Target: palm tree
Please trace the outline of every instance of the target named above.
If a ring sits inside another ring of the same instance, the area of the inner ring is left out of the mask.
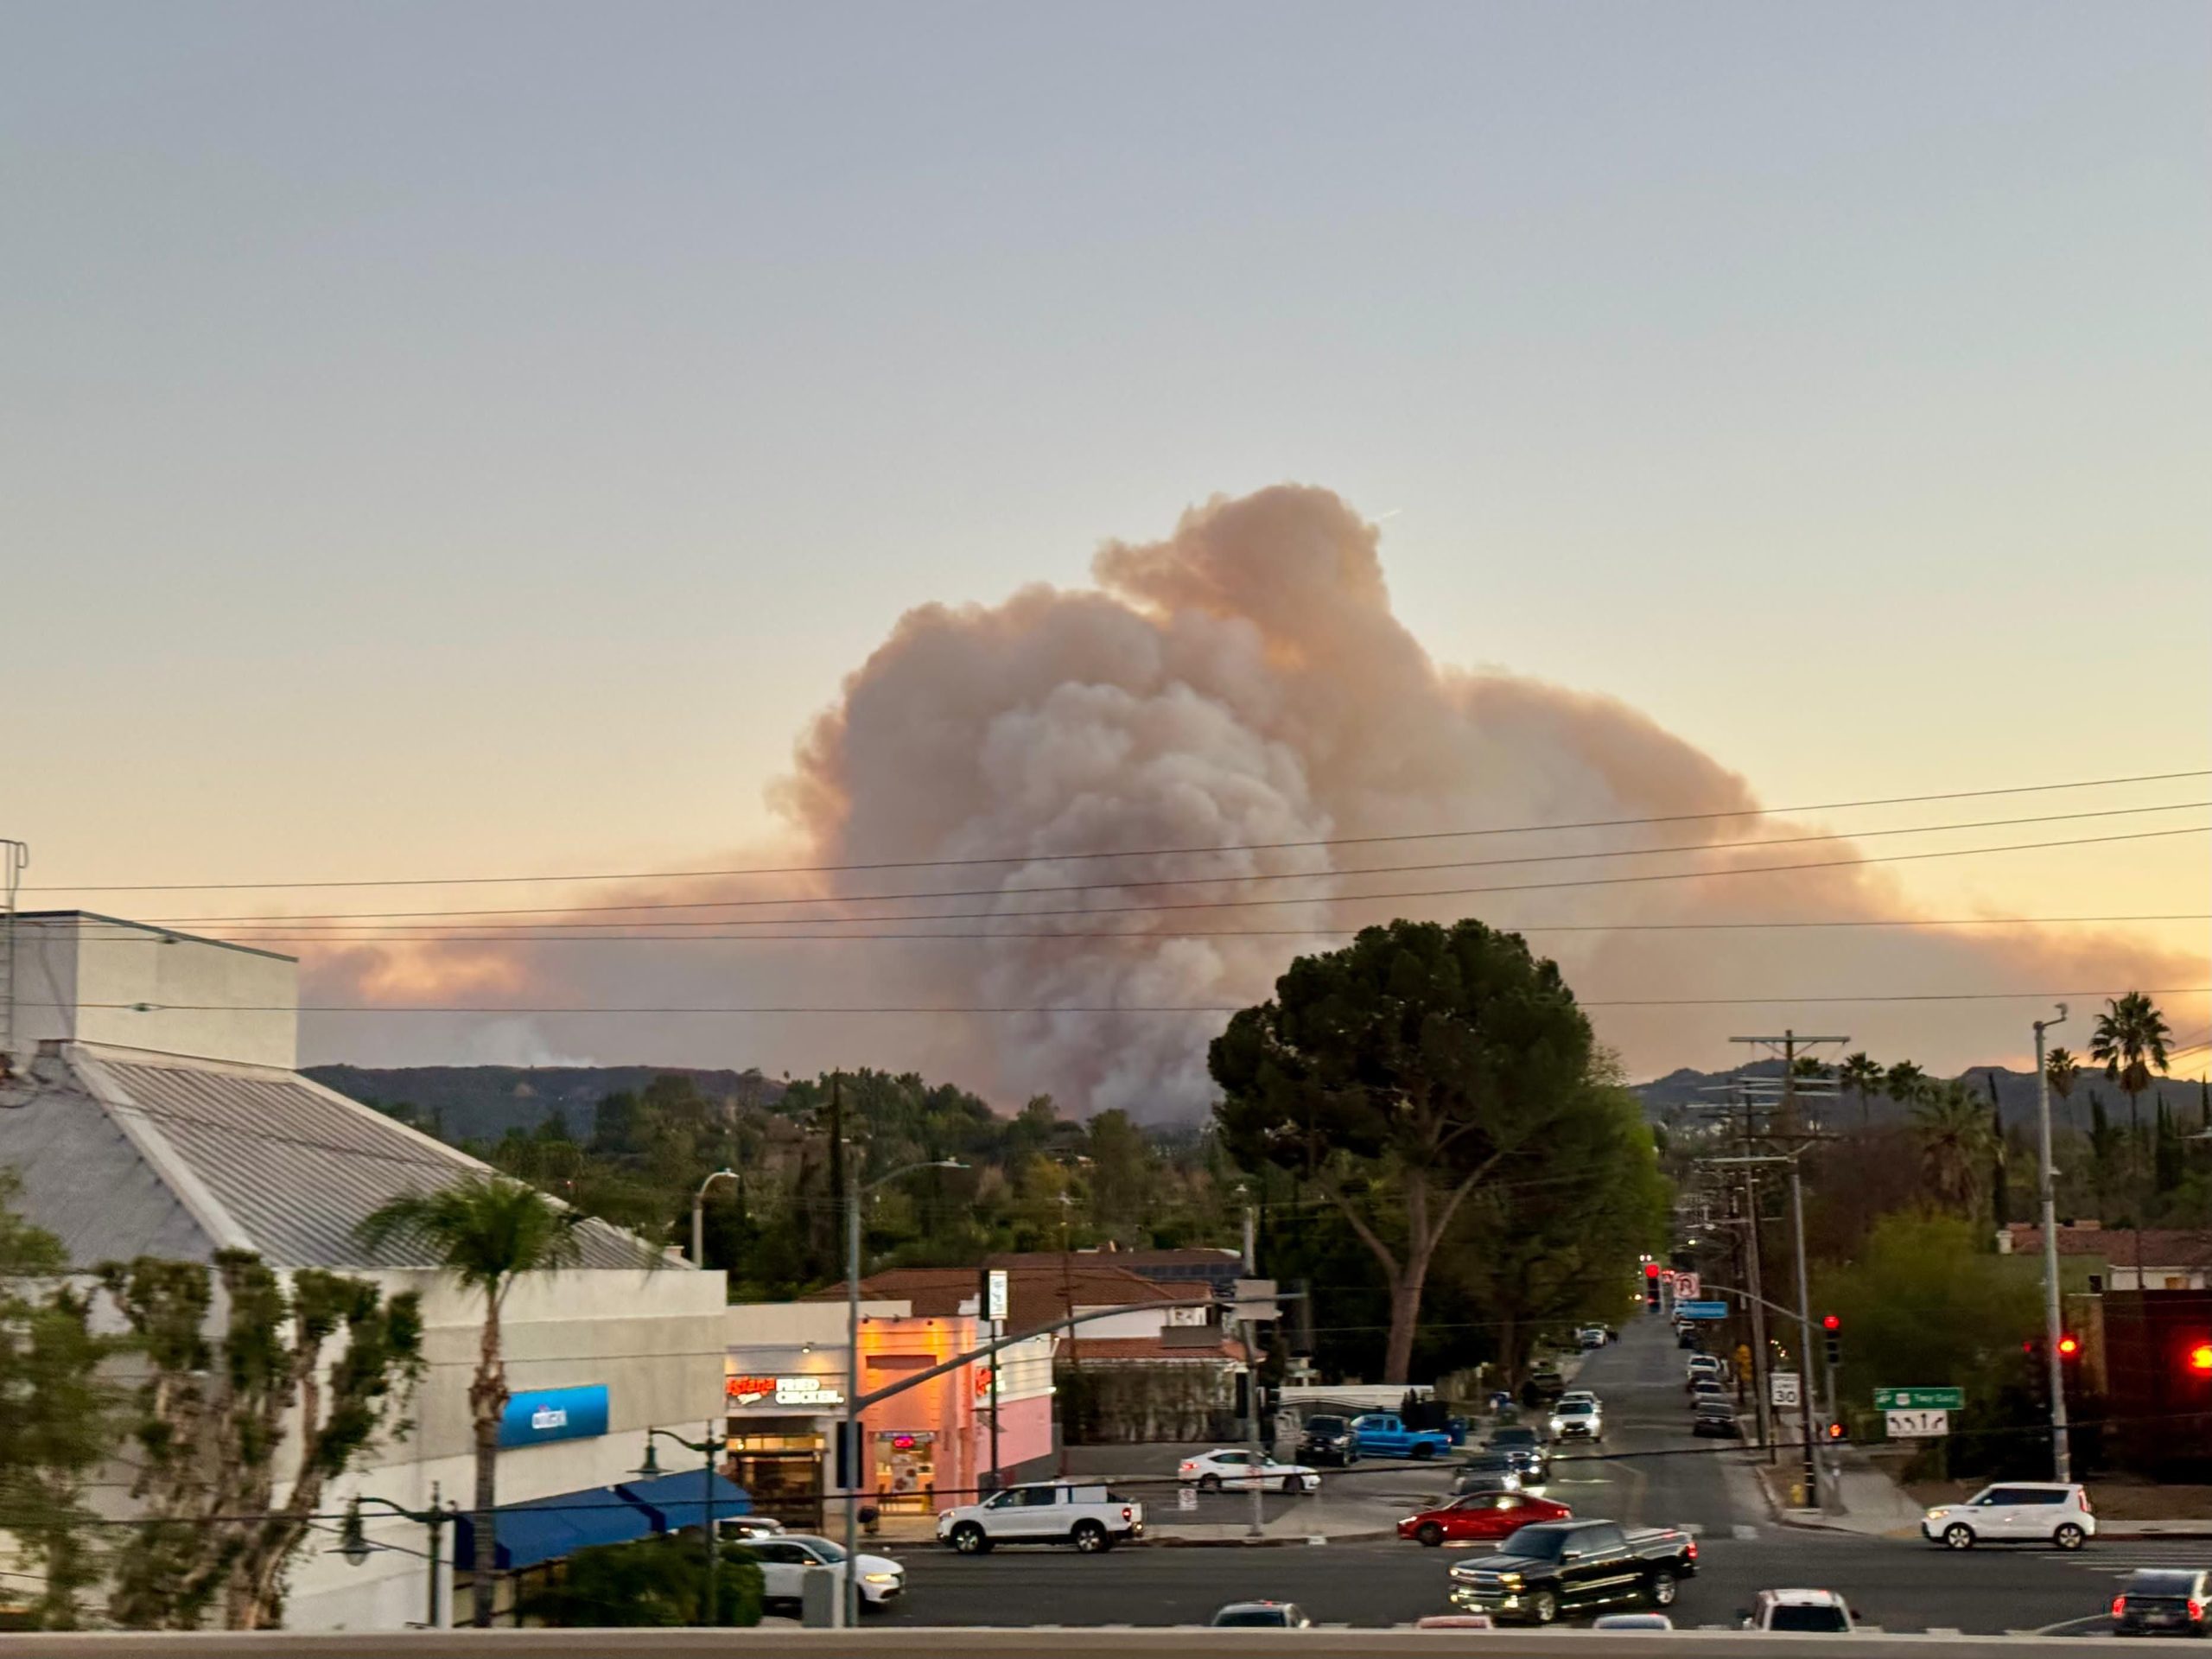
[[[1864,1052],[1858,1052],[1846,1058],[1838,1068],[1837,1077],[1841,1087],[1857,1095],[1860,1105],[1862,1130],[1870,1125],[1870,1096],[1882,1088],[1885,1074],[1884,1068]]]
[[[1910,1109],[1919,1103],[1930,1087],[1931,1080],[1916,1064],[1904,1060],[1890,1066],[1883,1075],[1882,1091],[1893,1102]]]
[[[2129,1097],[2131,1108],[2130,1156],[2133,1161],[2135,1142],[2139,1135],[2139,1094],[2151,1086],[2152,1068],[2161,1074],[2169,1071],[2168,1047],[2171,1034],[2164,1017],[2145,995],[2133,990],[2117,999],[2108,999],[2107,1010],[2097,1017],[2091,1044],[2091,1059],[2103,1065],[2107,1079],[2117,1084]],[[2142,1289],[2142,1217],[2136,1220],[2136,1288]]]
[[[2044,1077],[2050,1091],[2057,1096],[2063,1104],[2069,1103],[2081,1075],[2081,1067],[2078,1058],[2067,1048],[2059,1046],[2050,1050],[2045,1057]]]
[[[1913,1122],[1931,1182],[1940,1198],[1971,1215],[1975,1207],[1983,1171],[1989,1166],[1995,1150],[1989,1115],[1965,1084],[1955,1081],[1923,1090],[1913,1108]]]
[[[394,1241],[416,1244],[433,1256],[441,1269],[486,1299],[477,1367],[468,1394],[474,1436],[475,1465],[474,1516],[477,1590],[474,1597],[474,1624],[490,1625],[496,1556],[496,1466],[501,1417],[510,1397],[504,1365],[500,1315],[505,1298],[519,1275],[535,1272],[551,1272],[576,1262],[582,1250],[578,1236],[587,1219],[582,1212],[562,1208],[527,1185],[489,1173],[469,1174],[454,1185],[428,1195],[412,1194],[392,1200],[366,1217],[356,1230],[362,1243],[372,1250]]]

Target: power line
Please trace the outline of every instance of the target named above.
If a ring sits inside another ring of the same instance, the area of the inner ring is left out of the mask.
[[[686,1005],[589,1006],[307,1004],[242,1005],[84,1001],[73,1005],[86,1009],[147,1012],[294,1013],[323,1014],[554,1015],[827,1015],[1233,1014],[1246,1005]],[[1666,1007],[1865,1004],[2071,999],[2119,995],[2111,989],[1635,999],[1576,999],[1576,1006],[1586,1008]],[[2160,988],[2143,993],[2158,997],[2212,994],[2212,987]]]
[[[455,876],[232,882],[86,884],[25,888],[35,893],[178,892],[346,888],[690,879],[850,873],[880,870],[1193,855],[1242,851],[1268,851],[1418,842],[1460,837],[1712,821],[2048,792],[2212,777],[2212,768],[2066,782],[1829,802],[1777,808],[1751,808],[1605,819],[1274,842],[1052,853],[1032,852],[965,857],[669,871],[635,871],[541,875]]]
[[[1293,928],[1267,929],[1085,931],[1082,930],[995,931],[804,934],[613,933],[587,935],[514,931],[499,934],[398,933],[382,931],[260,932],[243,930],[228,936],[232,942],[298,944],[504,944],[748,943],[1023,940],[1129,940],[1141,942],[1214,938],[1303,938],[1356,937],[1358,929]],[[2212,912],[2082,916],[1829,919],[1662,923],[1497,924],[1514,932],[1528,934],[1961,927],[2212,922]],[[144,935],[144,929],[134,927],[117,931],[118,938]]]
[[[1611,849],[1339,869],[1054,884],[1010,888],[1001,887],[879,893],[757,897],[689,901],[640,901],[602,904],[375,912],[304,912],[298,919],[308,921],[469,916],[775,907],[986,897],[1005,899],[1039,893],[1080,893],[1144,887],[1210,887],[1262,881],[1335,880],[1370,874],[1421,874],[1444,870],[1683,854],[1731,853],[1747,849],[1796,845],[2139,815],[2212,807],[2212,800],[2132,808],[1770,838],[1719,843],[1704,842],[1663,847]],[[156,920],[194,925],[286,918],[194,915]]]
[[[688,922],[675,919],[651,924],[664,927],[887,923],[904,924],[925,920],[1024,920],[1065,915],[1110,915],[1297,905],[1380,902],[1516,892],[1547,891],[1829,869],[2150,840],[2212,833],[2212,825],[1904,854],[1578,879],[1388,892],[1046,908],[1016,912],[980,911],[749,920],[724,917]],[[332,913],[305,918],[261,917],[169,918],[152,925],[234,922],[266,927],[291,925],[296,921],[365,920],[507,913],[455,910],[452,912],[371,912],[350,918]],[[512,925],[516,926],[620,927],[642,925],[635,918],[619,922],[556,922]],[[791,903],[860,902],[860,900],[787,900]],[[613,906],[580,909],[635,909],[640,906]],[[1000,896],[1020,896],[1018,889]]]

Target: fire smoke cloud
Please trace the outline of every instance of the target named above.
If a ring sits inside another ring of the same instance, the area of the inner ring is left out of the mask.
[[[1816,829],[1753,817],[1652,828],[1063,862],[1054,855],[1122,848],[1250,847],[1510,825],[1734,811],[1758,804],[1742,779],[1624,703],[1516,677],[1440,668],[1391,611],[1374,527],[1325,489],[1283,486],[1192,509],[1163,541],[1103,548],[1090,592],[1027,588],[998,606],[928,606],[906,614],[806,734],[773,798],[810,864],[1005,859],[1007,862],[849,877],[810,890],[842,897],[935,888],[990,889],[987,895],[923,904],[855,903],[858,914],[977,912],[993,920],[917,923],[918,929],[1123,931],[1139,938],[728,948],[712,980],[717,991],[936,1005],[1232,1006],[1262,997],[1293,954],[1342,942],[1325,933],[1407,915],[1514,925],[1908,916],[1912,908],[1878,867],[1388,903],[1356,896],[1395,889],[1503,885],[1687,866],[1682,859],[1363,874],[1389,868],[1637,847],[1700,845],[1700,867],[1790,861],[1792,853],[1734,845]],[[2124,939],[1946,934],[1934,931],[1535,934],[1585,997],[1676,997],[2184,983],[2190,969]],[[755,1030],[779,1052],[732,1054],[732,1038],[666,1029],[688,1061],[916,1065],[1011,1101],[1042,1090],[1078,1112],[1121,1107],[1147,1121],[1195,1117],[1211,1100],[1204,1057],[1217,1014],[944,1016],[921,1030]],[[2019,1005],[1978,1013],[1955,1004],[1886,1015],[1868,1033],[1862,1010],[1598,1010],[1599,1031],[1638,1071],[1715,1059],[1714,1033],[1795,1026],[1857,1033],[1866,1046],[1936,1062],[1965,1035],[1958,1063],[2015,1050]],[[619,953],[496,947],[453,965],[479,985],[516,976],[546,999],[636,1002],[641,992],[699,1001],[706,953],[634,944]],[[1267,906],[1019,918],[1045,910],[1286,897]],[[351,954],[326,970],[355,984],[396,971],[385,952]],[[1848,860],[1849,843],[1827,843],[1796,856]],[[1187,938],[1192,931],[1258,929],[1278,936]],[[593,1040],[639,1047],[639,1024]],[[1042,892],[1070,884],[1128,880],[1117,890]],[[1230,880],[1298,874],[1299,883]]]

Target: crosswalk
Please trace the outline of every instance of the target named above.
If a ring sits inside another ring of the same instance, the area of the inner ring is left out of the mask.
[[[2117,1541],[2093,1543],[2082,1552],[2059,1557],[2065,1565],[2096,1574],[2124,1577],[2139,1568],[2171,1567],[2212,1569],[2212,1540],[2175,1539],[2171,1540]]]

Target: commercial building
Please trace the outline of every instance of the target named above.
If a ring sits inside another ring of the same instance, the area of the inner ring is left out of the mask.
[[[405,1440],[382,1446],[322,1500],[334,1511],[358,1492],[423,1512],[435,1498],[469,1500],[474,1466],[467,1395],[484,1310],[409,1244],[364,1249],[354,1230],[372,1211],[404,1192],[433,1191],[486,1166],[296,1073],[296,964],[283,956],[73,911],[29,914],[16,920],[14,1080],[0,1090],[0,1162],[20,1175],[19,1211],[60,1238],[79,1268],[142,1255],[206,1262],[225,1249],[252,1250],[277,1269],[334,1268],[423,1295],[427,1368]],[[524,1572],[579,1547],[696,1522],[707,1483],[703,1467],[640,1481],[649,1427],[671,1426],[696,1437],[719,1429],[724,1278],[671,1258],[622,1230],[594,1221],[584,1229],[577,1268],[517,1284],[502,1314],[511,1401],[501,1434],[499,1541],[501,1571]],[[285,1622],[296,1629],[392,1629],[426,1618],[426,1586],[423,1528],[370,1510],[370,1554],[357,1565],[327,1547],[302,1553],[290,1576]],[[447,1532],[447,1560],[474,1569],[474,1541],[466,1524]],[[741,1507],[743,1493],[716,1477],[717,1503]],[[127,1471],[104,1477],[124,1514]]]

